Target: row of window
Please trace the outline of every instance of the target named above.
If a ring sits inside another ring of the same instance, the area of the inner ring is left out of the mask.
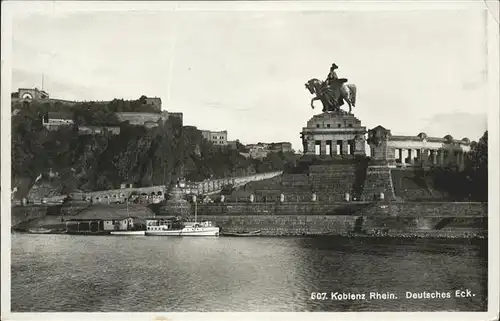
[[[326,125],[326,128],[331,128],[331,124],[324,124],[323,125],[324,128],[325,126]],[[316,124],[316,127],[318,128],[322,127],[320,125],[322,124]],[[340,128],[342,127],[342,124],[337,124],[337,127]],[[352,124],[348,124],[347,127],[351,128],[352,126]]]
[[[111,198],[125,197],[125,194],[121,193],[120,195],[114,194],[110,196],[106,195],[102,198],[106,199]],[[152,191],[151,196],[161,196],[162,194],[161,190],[160,192],[159,190],[156,195],[154,191],[153,193]],[[145,193],[142,193],[141,196],[149,196]],[[98,196],[96,196],[96,199],[100,199],[100,197]]]

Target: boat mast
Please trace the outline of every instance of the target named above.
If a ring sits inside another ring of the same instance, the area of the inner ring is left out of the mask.
[[[130,228],[130,216],[128,206],[128,197],[126,198],[126,202],[127,218],[128,216],[127,221],[127,230],[131,229]]]
[[[197,196],[195,195],[193,195],[192,198],[193,201],[195,206],[195,221],[194,221],[196,224],[197,220]]]

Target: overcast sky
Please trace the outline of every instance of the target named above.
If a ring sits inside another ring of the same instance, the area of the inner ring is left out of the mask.
[[[303,85],[310,78],[325,79],[333,61],[339,66],[338,74],[358,86],[357,106],[353,111],[366,127],[371,128],[380,124],[396,135],[415,135],[423,131],[429,135],[442,137],[449,133],[455,138],[467,137],[476,141],[486,129],[487,117],[486,95],[485,14],[478,6],[478,10],[436,11],[272,12],[116,12],[56,14],[50,11],[40,14],[24,14],[13,19],[13,91],[19,87],[41,87],[41,78],[44,73],[44,88],[54,98],[77,100],[109,100],[115,98],[136,99],[142,95],[162,97],[163,109],[184,113],[184,125],[194,125],[201,129],[227,130],[229,139],[239,139],[245,143],[264,141],[290,141],[295,149],[301,149],[299,133],[309,118],[321,110],[321,102],[316,102],[317,110],[309,107],[311,96]]]

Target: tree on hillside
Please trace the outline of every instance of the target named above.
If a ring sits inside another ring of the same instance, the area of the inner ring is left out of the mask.
[[[488,131],[486,131],[476,144],[474,141],[471,145],[471,150],[467,159],[465,173],[466,173],[470,188],[470,193],[474,199],[482,201],[487,201],[488,197]]]

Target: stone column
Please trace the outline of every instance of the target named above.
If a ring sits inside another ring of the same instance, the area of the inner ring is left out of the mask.
[[[363,136],[359,136],[359,135],[355,138],[354,143],[354,154],[357,155],[365,155],[365,141]],[[332,143],[335,142],[336,144],[336,141],[332,141]]]
[[[349,143],[351,147],[350,146],[351,151],[350,155],[355,155],[355,150],[356,146],[354,138],[353,140],[350,140]]]
[[[428,160],[429,156],[428,154],[429,150],[427,149],[421,149],[420,152],[421,162],[423,165],[427,165],[428,164]]]
[[[343,156],[348,155],[349,149],[348,144],[348,140],[342,140],[341,153]]]
[[[437,150],[432,150],[430,151],[431,153],[431,161],[433,165],[436,165],[437,163]]]
[[[444,152],[443,150],[439,150],[439,163],[440,165],[444,165]]]
[[[409,164],[413,164],[412,149],[408,149],[408,162]]]
[[[421,151],[423,150],[419,149],[415,149],[415,155],[416,161],[417,163],[421,163],[422,157],[422,153]]]
[[[325,140],[321,140],[320,143],[320,155],[326,155],[326,142]]]
[[[406,160],[405,155],[404,157],[405,151],[407,149],[401,148],[400,151],[401,164],[404,168],[406,165]]]

